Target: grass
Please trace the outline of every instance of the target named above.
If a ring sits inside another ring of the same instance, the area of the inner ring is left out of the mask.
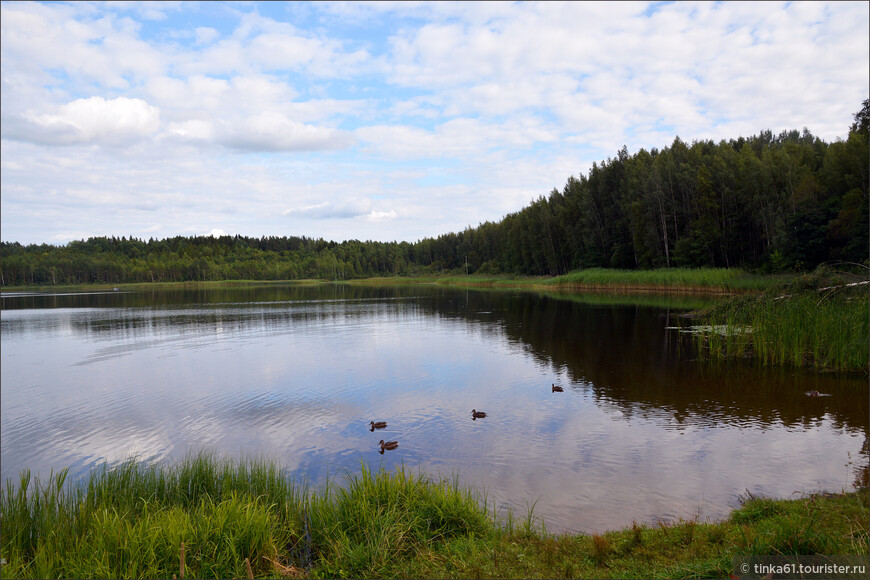
[[[592,268],[571,272],[561,276],[552,277],[505,275],[449,275],[435,276],[378,278],[350,281],[354,283],[435,283],[452,285],[544,289],[624,291],[695,292],[735,293],[759,291],[795,278],[795,275],[754,275],[739,269],[709,268],[694,269],[684,268],[665,268],[653,270],[622,270],[599,268]]]
[[[553,277],[513,275],[455,274],[379,277],[347,280],[341,283],[370,285],[413,284],[439,284],[478,287],[497,287],[539,289],[629,291],[728,293],[759,291],[795,278],[795,275],[754,275],[739,269],[709,268],[694,269],[684,268],[665,268],[653,270],[620,270],[600,268],[591,268]],[[110,290],[116,287],[125,290],[158,287],[194,287],[253,286],[291,284],[322,284],[335,282],[322,280],[250,281],[237,280],[233,281],[167,282],[112,284],[107,283],[69,286],[16,286],[13,291],[29,291]]]
[[[647,289],[696,292],[700,291],[735,292],[758,291],[792,277],[790,276],[753,275],[739,269],[711,268],[690,269],[686,268],[665,268],[653,270],[619,270],[599,268],[594,268],[574,272],[548,280],[545,284],[550,285],[590,288],[637,290]]]
[[[49,478],[49,482],[30,481],[30,474],[24,471],[16,487],[8,480],[0,502],[4,577],[167,577],[179,573],[183,553],[188,575],[198,577],[241,577],[246,574],[245,558],[260,572],[267,570],[261,556],[278,554],[294,538],[292,522],[301,491],[292,485],[274,465],[261,460],[244,463],[221,462],[203,453],[169,469],[148,466],[132,460],[113,468],[105,467],[92,473],[87,481],[65,486],[66,470]]]
[[[291,483],[275,465],[266,461],[230,461],[199,453],[173,466],[154,467],[133,461],[97,470],[82,482],[67,482],[65,470],[39,483],[25,471],[15,486],[10,480],[0,492],[3,578],[90,577],[153,577],[460,578],[627,578],[728,577],[735,554],[868,554],[868,497],[866,487],[858,492],[780,500],[747,496],[727,520],[721,522],[677,521],[650,527],[636,523],[629,528],[592,535],[551,535],[530,514],[517,520],[511,512],[499,516],[488,508],[485,497],[450,480],[437,481],[405,469],[373,472],[365,468],[317,491]]]
[[[869,328],[867,285],[849,285],[861,280],[857,277],[837,277],[823,270],[757,295],[736,297],[715,306],[703,315],[704,325],[695,327],[698,343],[714,358],[753,358],[764,364],[782,364],[833,371],[868,372],[868,336]]]

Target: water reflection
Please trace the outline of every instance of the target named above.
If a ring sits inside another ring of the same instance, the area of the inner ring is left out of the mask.
[[[433,286],[385,287],[329,286],[192,289],[87,295],[7,297],[2,300],[2,478],[14,476],[24,466],[40,472],[69,464],[77,474],[104,460],[119,460],[135,453],[149,460],[173,459],[204,446],[222,453],[267,455],[316,484],[344,469],[404,463],[486,488],[491,501],[523,510],[532,501],[550,529],[594,531],[660,518],[722,516],[744,491],[785,496],[797,491],[848,488],[868,464],[868,395],[864,379],[739,365],[700,365],[672,327],[686,304],[606,299],[509,291],[465,291]],[[378,441],[400,441],[400,446],[384,453]],[[485,420],[470,420],[470,410],[486,410]],[[372,418],[388,421],[385,428],[371,431]],[[812,389],[831,396],[806,397]]]

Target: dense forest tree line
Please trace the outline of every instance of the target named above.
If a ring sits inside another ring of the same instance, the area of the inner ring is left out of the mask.
[[[413,246],[408,243],[391,243],[348,241],[341,243],[303,237],[279,237],[209,236],[179,237],[144,241],[133,238],[99,237],[70,243],[60,247],[45,244],[23,246],[16,243],[2,243],[0,266],[3,284],[60,284],[228,280],[280,280],[309,278],[344,279],[366,276],[415,274]]]
[[[556,189],[502,220],[412,243],[360,241],[334,242],[303,237],[176,237],[163,240],[105,237],[70,242],[64,246],[0,243],[0,281],[3,285],[147,282],[242,279],[275,280],[311,278],[340,279],[385,275],[411,275],[447,272],[512,273],[534,275],[555,275],[582,268],[739,267],[776,271],[810,269],[824,261],[868,262],[870,218],[868,190],[870,179],[870,100],[865,100],[845,140],[826,143],[805,129],[774,135],[769,131],[736,140],[684,142],[677,137],[669,147],[629,155],[626,148],[600,164],[594,163],[588,174],[569,178],[562,190]]]

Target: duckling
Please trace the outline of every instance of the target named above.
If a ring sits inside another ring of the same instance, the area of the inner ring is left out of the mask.
[[[552,392],[563,392],[563,387],[552,384]]]
[[[472,411],[472,416],[473,420],[477,419],[478,418],[484,418],[486,417],[486,413],[482,411],[478,411],[474,408]]]
[[[385,450],[395,450],[398,446],[398,441],[392,441],[386,442],[380,439],[379,444],[381,448],[379,452],[381,454],[383,454]]]
[[[385,422],[377,422],[371,421],[370,424],[371,426],[370,431],[373,431],[372,432],[376,429],[382,429],[387,427],[387,423]]]

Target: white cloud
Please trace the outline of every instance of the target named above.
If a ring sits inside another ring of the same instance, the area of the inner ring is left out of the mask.
[[[352,137],[344,131],[301,123],[274,112],[264,112],[264,113],[230,123],[217,125],[216,143],[235,149],[258,151],[304,151],[342,149],[351,146],[353,142]]]
[[[195,120],[190,120],[177,123],[170,123],[166,131],[167,136],[171,138],[176,138],[184,141],[203,142],[212,140],[215,132],[213,124],[209,121]]]
[[[838,100],[835,95],[814,92],[826,84],[815,86],[815,77],[835,75],[845,80],[856,71],[848,59],[825,63],[817,62],[820,54],[862,54],[856,48],[836,47],[841,39],[819,35],[826,25],[820,18],[831,10],[800,7],[789,11],[786,6],[682,3],[662,6],[650,17],[641,16],[647,4],[545,3],[519,5],[512,18],[502,18],[481,26],[460,22],[434,22],[393,36],[395,63],[390,80],[400,86],[428,87],[441,97],[442,110],[448,114],[506,115],[541,106],[556,114],[567,130],[591,135],[587,122],[610,125],[617,136],[625,131],[627,118],[651,117],[700,139],[720,121],[722,110],[730,117],[771,117],[770,101],[804,101],[793,110],[778,108],[783,117],[822,99]],[[851,7],[856,13],[850,29],[839,38],[866,40],[865,7]],[[866,70],[856,73],[866,81]]]
[[[166,56],[157,48],[137,38],[137,26],[129,19],[117,17],[110,13],[94,18],[88,15],[86,5],[45,5],[36,3],[4,4],[0,8],[0,32],[2,39],[4,75],[29,77],[42,71],[62,71],[73,87],[91,86],[95,83],[102,87],[115,90],[129,89],[132,82],[160,73],[167,61]],[[79,14],[76,9],[80,9],[86,14]]]
[[[372,205],[370,200],[366,198],[360,198],[358,199],[349,199],[335,203],[331,202],[325,202],[296,209],[285,210],[283,214],[288,216],[315,219],[341,219],[352,218],[376,213],[371,210]]]
[[[17,139],[52,145],[64,145],[97,143],[111,145],[124,145],[141,139],[153,134],[159,129],[159,110],[140,99],[131,99],[123,97],[107,100],[101,97],[91,97],[86,99],[78,99],[60,107],[52,113],[25,112],[21,123],[13,128],[12,136]]]
[[[398,214],[395,210],[391,210],[386,212],[377,211],[373,211],[366,216],[366,220],[373,222],[382,222],[392,220],[398,218]]]
[[[364,127],[355,131],[355,135],[366,144],[365,150],[382,156],[403,159],[462,158],[468,156],[479,156],[496,149],[529,147],[541,142],[556,142],[559,135],[556,129],[532,117],[525,117],[501,124],[486,123],[472,118],[456,118],[439,125],[432,131],[401,125]]]
[[[195,39],[195,43],[198,45],[206,45],[211,44],[215,40],[220,37],[220,33],[216,29],[209,27],[197,27],[194,29]]]
[[[252,74],[223,79],[197,75],[184,79],[158,77],[148,83],[146,90],[155,101],[160,103],[170,119],[165,133],[167,137],[206,146],[219,145],[245,151],[313,151],[343,149],[353,145],[354,139],[350,133],[328,126],[333,117],[351,113],[364,107],[364,101],[324,99],[296,101],[297,92],[285,83],[269,76]]]
[[[346,49],[342,42],[305,31],[301,31],[289,23],[278,22],[254,13],[249,13],[242,16],[232,36],[211,44],[188,60],[179,63],[179,72],[187,74],[225,75],[277,71],[302,71],[314,77],[348,77],[358,75],[362,67],[368,66],[371,56],[363,49]]]

